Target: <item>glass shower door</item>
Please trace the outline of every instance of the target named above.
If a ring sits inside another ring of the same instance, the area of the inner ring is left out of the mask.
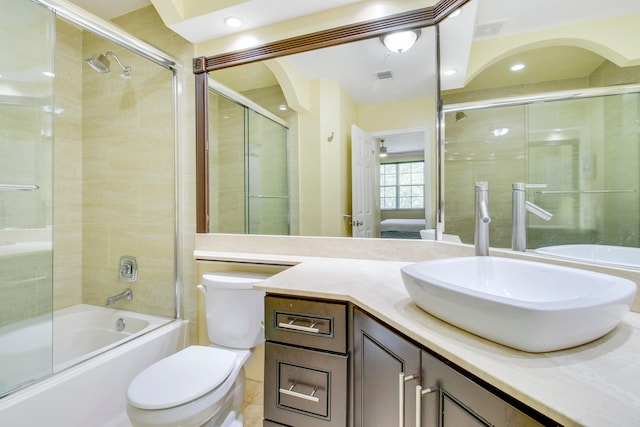
[[[248,233],[255,234],[289,235],[289,201],[287,159],[287,128],[265,117],[258,113],[248,109],[248,143],[246,167],[248,203],[247,216],[247,223]]]
[[[529,106],[528,155],[528,183],[547,184],[545,188],[529,189],[528,199],[555,215],[548,221],[544,221],[533,215],[529,215],[528,232],[528,247],[533,248],[557,244],[583,243],[636,247],[640,246],[640,222],[638,215],[640,208],[640,136],[638,129],[640,114],[640,95],[635,93],[533,104]]]
[[[52,369],[52,192],[52,159],[54,100],[53,70],[54,22],[53,14],[47,9],[28,0],[0,0],[0,36],[3,40],[0,57],[0,396],[50,373]]]

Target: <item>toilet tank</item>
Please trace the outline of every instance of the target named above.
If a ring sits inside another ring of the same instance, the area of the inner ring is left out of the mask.
[[[213,344],[225,347],[244,349],[250,349],[264,341],[264,300],[265,292],[252,289],[253,285],[264,280],[270,276],[266,274],[235,272],[218,272],[203,274],[202,279],[204,294],[208,335],[209,339]]]

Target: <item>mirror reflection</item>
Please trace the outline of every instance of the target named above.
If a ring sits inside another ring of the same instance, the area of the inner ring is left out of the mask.
[[[473,243],[474,215],[474,181],[488,181],[491,216],[490,236],[491,246],[521,250],[563,246],[581,244],[570,249],[589,250],[584,245],[639,247],[640,243],[638,212],[640,208],[639,153],[640,131],[640,48],[629,49],[629,38],[639,34],[640,4],[626,0],[615,0],[604,10],[594,1],[537,2],[528,6],[519,5],[519,12],[509,15],[509,1],[486,0],[465,6],[463,13],[475,10],[474,38],[469,50],[465,85],[442,92],[444,107],[443,160],[443,229],[458,236],[466,243]],[[514,186],[517,182],[525,184],[527,209],[524,215],[526,246],[514,245],[513,214]],[[534,207],[538,207],[551,215],[536,214]],[[555,18],[547,19],[549,10],[554,10]],[[443,71],[454,67],[443,63]]]
[[[431,185],[435,176],[434,151],[436,107],[436,48],[435,27],[409,31],[411,46],[387,45],[389,41],[379,37],[216,71],[210,73],[209,104],[210,232],[326,236],[385,237],[420,239],[420,230],[431,228],[435,195]]]
[[[441,176],[435,176],[435,47],[431,41],[426,51],[419,51],[422,40],[433,40],[433,28],[423,28],[414,48],[396,55],[385,49],[379,38],[211,72],[210,77],[258,104],[286,122],[287,138],[288,234],[328,236],[417,237],[424,224],[424,237],[473,243],[473,186],[476,181],[489,181],[492,247],[512,247],[512,212],[513,184],[525,183],[525,201],[552,214],[548,220],[526,211],[526,250],[577,243],[640,247],[638,228],[638,88],[640,81],[640,47],[637,43],[640,3],[633,0],[611,0],[605,9],[595,0],[542,1],[517,5],[507,0],[469,1],[457,17],[451,16],[440,24],[440,82],[443,102]],[[394,188],[379,151],[386,151],[393,160],[394,135],[418,134],[424,145],[396,158],[396,167],[424,160],[423,209],[414,194],[411,181],[403,194],[412,208],[399,204],[400,188]],[[354,180],[352,148],[359,127],[364,133],[377,162],[367,179]],[[252,232],[247,227],[231,230],[217,224],[212,212],[211,232]],[[357,197],[370,194],[372,210],[358,210]],[[372,193],[350,188],[355,181],[369,183]],[[409,74],[395,74],[397,60],[406,61]],[[394,81],[393,97],[375,98]],[[370,226],[361,225],[370,219],[357,216],[371,211]],[[338,75],[353,70],[351,82]],[[355,85],[367,81],[369,85],[357,91]],[[614,91],[590,92],[613,86]],[[246,170],[246,159],[235,170]],[[392,80],[381,78],[391,69]],[[410,76],[423,78],[417,83],[409,80]],[[441,189],[441,199],[436,199],[436,187]],[[357,74],[362,61],[367,67]],[[386,227],[385,220],[397,223]]]

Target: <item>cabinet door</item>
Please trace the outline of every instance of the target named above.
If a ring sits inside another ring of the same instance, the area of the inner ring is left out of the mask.
[[[419,382],[421,349],[359,310],[354,308],[354,330],[353,343],[354,365],[354,427],[392,427],[400,425],[400,409],[404,418],[404,426],[415,427],[415,387]],[[399,373],[415,378],[405,381],[401,389],[399,382]],[[401,399],[403,393],[405,398]]]
[[[422,384],[423,390],[429,388],[435,391],[421,397],[422,427],[482,427],[486,426],[507,427],[528,427],[539,426],[548,424],[538,422],[454,369],[423,350],[422,361]]]

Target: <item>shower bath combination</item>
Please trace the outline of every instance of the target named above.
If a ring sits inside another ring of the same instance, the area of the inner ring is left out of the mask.
[[[126,77],[130,76],[132,71],[130,66],[125,66],[121,61],[116,54],[110,51],[107,51],[101,54],[96,54],[91,57],[85,61],[88,64],[95,70],[101,73],[107,73],[111,71],[110,66],[110,62],[107,56],[112,56],[123,71],[122,75]]]

